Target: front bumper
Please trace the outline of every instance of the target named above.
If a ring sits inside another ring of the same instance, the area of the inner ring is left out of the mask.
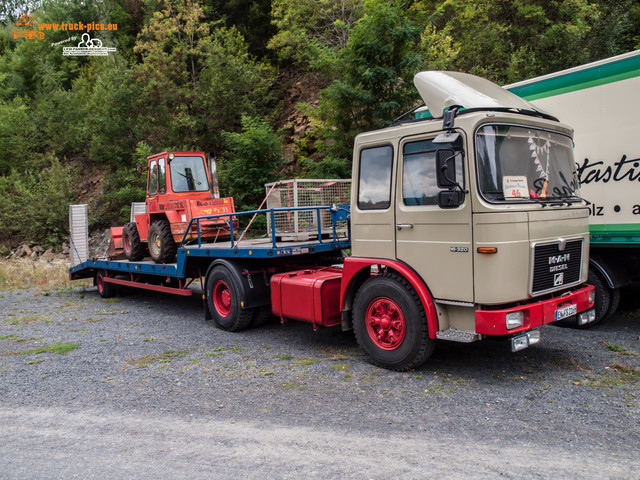
[[[501,310],[477,310],[475,313],[476,333],[484,335],[510,335],[528,330],[561,320],[557,317],[556,312],[576,304],[576,319],[581,313],[593,308],[593,301],[589,302],[589,291],[595,290],[593,286],[588,285],[571,291],[561,296],[538,301],[533,300],[531,303]],[[514,312],[522,312],[524,316],[522,325],[507,330],[506,315]]]

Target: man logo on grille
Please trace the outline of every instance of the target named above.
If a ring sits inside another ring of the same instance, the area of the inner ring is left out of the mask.
[[[563,272],[555,274],[554,279],[554,286],[559,286],[563,284]]]

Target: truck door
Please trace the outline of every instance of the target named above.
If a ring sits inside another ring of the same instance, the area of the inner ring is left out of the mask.
[[[393,204],[395,171],[394,164],[394,148],[388,144],[368,145],[359,150],[354,158],[354,178],[357,182],[352,195],[353,200],[351,208],[356,214],[352,215],[351,225],[352,251],[355,256],[390,259],[395,257],[395,235],[393,230],[395,213]]]
[[[395,207],[395,234],[396,258],[411,266],[424,280],[436,299],[466,302],[473,302],[473,280],[471,206],[469,195],[456,188],[437,186],[438,150],[442,150],[440,157],[440,170],[442,170],[442,160],[448,158],[447,168],[451,179],[455,179],[464,190],[469,180],[464,165],[464,151],[462,135],[452,144],[433,143],[434,135],[426,137],[409,137],[402,140],[399,144]],[[455,196],[454,190],[459,193],[460,205],[453,208],[440,200],[441,192],[449,192]]]

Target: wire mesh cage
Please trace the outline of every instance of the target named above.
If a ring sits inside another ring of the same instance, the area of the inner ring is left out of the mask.
[[[276,208],[289,208],[340,205],[346,205],[350,203],[351,179],[293,179],[272,183],[265,184],[267,195],[267,209]],[[283,240],[291,240],[300,241],[318,237],[318,232],[325,237],[333,234],[331,215],[329,211],[324,210],[320,212],[319,219],[316,211],[310,210],[301,210],[298,211],[275,212],[273,225],[274,224],[277,237]],[[336,234],[340,236],[347,234],[347,223],[344,219],[336,223]],[[269,235],[271,235],[271,222],[267,222]],[[318,220],[321,224],[318,230]]]

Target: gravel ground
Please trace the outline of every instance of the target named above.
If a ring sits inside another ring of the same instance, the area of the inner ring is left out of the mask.
[[[541,343],[514,355],[505,343],[487,341],[468,345],[440,342],[428,363],[421,369],[404,373],[384,371],[367,363],[352,334],[335,329],[314,330],[310,325],[288,321],[238,333],[223,332],[204,320],[200,297],[184,298],[126,291],[112,299],[101,299],[93,289],[0,291],[0,478],[335,478],[374,479],[470,476],[474,478],[640,478],[640,311],[640,302],[627,302],[613,320],[587,330],[544,327]],[[635,290],[626,299],[640,297]]]

